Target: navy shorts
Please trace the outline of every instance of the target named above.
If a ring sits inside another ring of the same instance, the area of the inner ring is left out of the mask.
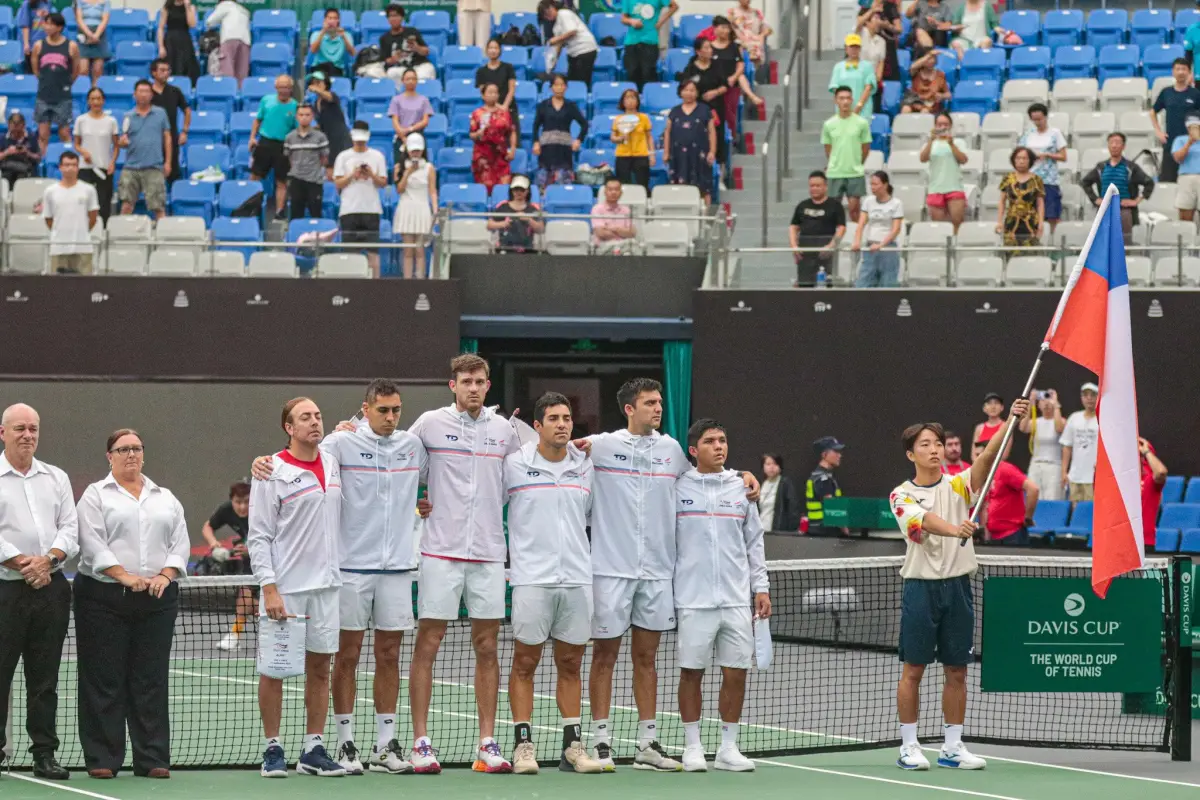
[[[1062,196],[1060,187],[1056,185],[1044,185],[1045,192],[1044,203],[1044,218],[1048,221],[1057,221],[1061,219],[1062,211]]]
[[[966,666],[973,658],[974,612],[972,589],[969,574],[953,578],[937,580],[905,579],[903,583],[899,648],[899,658],[905,664],[926,665],[937,661],[947,666]]]

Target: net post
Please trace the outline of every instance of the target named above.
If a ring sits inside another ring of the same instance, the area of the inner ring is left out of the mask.
[[[1174,614],[1173,624],[1167,636],[1171,681],[1171,732],[1170,749],[1172,761],[1191,761],[1192,739],[1191,735],[1192,685],[1192,621],[1195,599],[1193,582],[1192,559],[1187,557],[1173,557],[1171,561],[1170,584]]]

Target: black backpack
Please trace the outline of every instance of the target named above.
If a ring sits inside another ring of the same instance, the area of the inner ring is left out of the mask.
[[[261,192],[256,192],[231,212],[231,217],[259,217],[262,212],[264,201],[264,194]]]
[[[198,43],[198,49],[201,56],[206,58],[210,53],[219,48],[220,44],[220,35],[218,29],[213,29],[204,32],[199,38]]]
[[[527,47],[533,47],[541,44],[541,34],[537,27],[532,24],[527,24],[521,32],[521,40],[520,44]]]
[[[510,26],[506,32],[499,38],[502,45],[515,46],[521,46],[523,41],[521,33],[516,26]]]

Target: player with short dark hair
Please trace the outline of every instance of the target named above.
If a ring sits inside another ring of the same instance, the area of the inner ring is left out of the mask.
[[[223,575],[253,575],[246,545],[251,485],[243,479],[230,484],[229,499],[218,506],[202,528],[202,537],[210,548],[209,558],[216,569]],[[239,588],[234,621],[229,633],[225,634],[217,645],[218,649],[225,651],[235,650],[242,644],[241,635],[245,629],[248,619],[254,615],[254,591],[248,586]],[[225,547],[217,537],[215,532],[227,527],[234,533],[232,549]]]

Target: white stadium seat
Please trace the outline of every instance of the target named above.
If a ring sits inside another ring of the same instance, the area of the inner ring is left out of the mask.
[[[152,276],[173,277],[191,277],[195,275],[196,269],[196,255],[193,251],[169,249],[160,247],[150,255],[147,273]]]
[[[123,275],[145,275],[148,256],[147,247],[129,246],[110,243],[105,250],[106,272],[110,274]],[[117,217],[110,218],[110,223]]]
[[[646,255],[651,256],[688,256],[690,247],[690,233],[687,224],[679,220],[649,220],[644,228],[643,236]]]
[[[1019,256],[1009,259],[1006,272],[1006,283],[1010,286],[1050,286],[1054,284],[1054,265],[1050,258],[1042,256]]]
[[[13,215],[34,213],[36,207],[40,212],[40,207],[45,191],[49,186],[54,185],[57,181],[47,178],[23,178],[14,183],[12,189],[12,211]]]
[[[975,287],[979,286],[990,287],[999,286],[1002,280],[1003,263],[1000,257],[972,255],[960,259],[956,267],[956,285],[963,287]]]
[[[1108,136],[1117,129],[1116,124],[1116,115],[1111,112],[1089,112],[1075,113],[1072,119],[1072,143],[1074,148],[1083,151],[1094,148],[1101,149],[1106,149]]]
[[[981,149],[988,152],[998,148],[1012,149],[1028,124],[1028,119],[1025,112],[991,112],[984,117],[981,128]]]
[[[897,115],[892,122],[891,143],[891,152],[902,151],[919,151],[933,127],[933,115],[926,113],[906,113]]]
[[[369,263],[366,256],[360,253],[326,253],[319,258],[316,267],[316,276],[322,278],[370,278],[372,274]]]
[[[1051,95],[1051,105],[1054,110],[1072,113],[1094,111],[1099,95],[1099,85],[1095,78],[1060,79],[1055,82]]]
[[[237,251],[211,250],[203,253],[200,260],[200,270],[202,274],[226,277],[246,277],[246,262],[243,254]]]
[[[40,214],[14,212],[8,219],[7,240],[4,244],[5,271],[18,274],[46,274],[48,267],[49,231],[46,226],[44,219]]]
[[[1049,81],[1042,79],[1016,79],[1005,82],[1002,92],[1001,103],[1002,110],[1016,112],[1024,114],[1029,106],[1034,103],[1048,104],[1050,88]]]
[[[476,218],[463,218],[453,217],[448,221],[445,236],[451,254],[489,254],[492,250],[492,239],[485,220]]]
[[[1149,87],[1145,78],[1108,78],[1102,87],[1100,97],[1100,109],[1114,112],[1133,111],[1142,112],[1142,117],[1146,118],[1145,110],[1147,106]]]
[[[544,237],[547,252],[552,255],[587,255],[590,251],[590,227],[587,222],[579,220],[551,220],[546,224]]]
[[[892,149],[887,164],[887,171],[893,185],[925,186],[927,181],[928,163],[921,162],[917,151],[899,151]]]
[[[1194,287],[1200,285],[1200,258],[1193,256],[1184,256],[1181,261],[1177,255],[1165,255],[1157,258],[1154,263],[1154,284],[1160,286],[1177,286]]]
[[[292,253],[274,250],[269,251],[256,251],[251,256],[248,267],[248,277],[279,277],[283,278],[296,277],[298,273],[295,257]]]
[[[947,259],[945,247],[948,239],[952,238],[954,233],[952,224],[948,222],[922,222],[913,224],[908,235],[907,246],[912,247],[933,247],[941,249],[910,252],[907,259],[907,283],[911,285],[947,285]]]

